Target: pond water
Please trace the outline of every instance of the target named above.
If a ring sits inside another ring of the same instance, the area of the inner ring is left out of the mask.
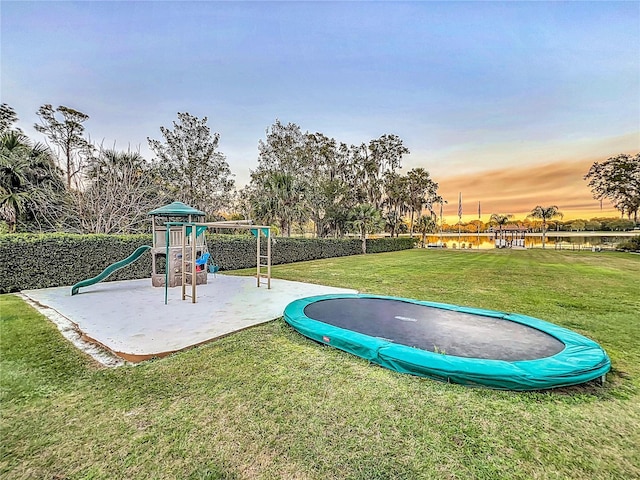
[[[568,250],[590,250],[594,248],[605,249],[614,249],[616,245],[640,233],[636,232],[547,232],[546,237],[546,248]],[[448,248],[479,249],[491,249],[496,248],[494,235],[488,233],[470,234],[445,233],[441,235],[426,236],[426,243],[431,246],[444,245]],[[542,233],[527,233],[524,239],[524,248],[542,248]]]

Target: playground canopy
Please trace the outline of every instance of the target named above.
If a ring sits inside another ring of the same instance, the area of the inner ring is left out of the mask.
[[[180,217],[199,216],[205,216],[205,212],[203,212],[183,203],[183,202],[176,201],[172,203],[155,209],[149,212],[148,215],[153,216],[171,217],[176,216]]]

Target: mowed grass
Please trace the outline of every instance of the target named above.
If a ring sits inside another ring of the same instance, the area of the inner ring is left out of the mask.
[[[604,387],[595,384],[556,391],[519,393],[468,388],[400,374],[374,366],[354,356],[309,341],[292,330],[281,319],[160,360],[114,369],[100,368],[63,339],[52,324],[15,296],[0,296],[1,387],[0,396],[0,474],[3,478],[90,479],[106,478],[272,479],[457,479],[546,478],[567,479],[640,479],[640,256],[628,254],[539,251],[413,251],[342,258],[274,267],[274,277],[360,289],[366,292],[409,297],[527,314],[569,327],[598,341],[611,356],[614,370]]]

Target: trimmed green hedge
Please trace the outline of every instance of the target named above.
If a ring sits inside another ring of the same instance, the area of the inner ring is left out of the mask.
[[[152,235],[81,235],[57,234],[22,234],[0,235],[0,293],[69,285],[96,275],[109,265],[127,257],[139,246],[152,244]],[[275,237],[272,249],[272,264],[279,264],[361,254],[361,240],[356,238],[342,239],[304,239]],[[252,236],[207,234],[207,242],[213,261],[223,270],[256,267],[256,239]],[[151,277],[151,253],[145,253],[138,261],[116,272],[109,277],[108,281],[147,278]],[[367,253],[377,253],[409,249],[414,246],[415,239],[405,238],[367,239]],[[263,253],[266,254],[266,242],[262,241]]]
[[[0,236],[0,293],[5,293],[28,289],[35,289],[74,284],[81,280],[93,277],[110,264],[125,258],[141,245],[151,245],[152,235],[85,235],[63,234],[13,234]],[[140,260],[114,273],[108,280],[121,280],[151,277],[151,255],[146,252]]]

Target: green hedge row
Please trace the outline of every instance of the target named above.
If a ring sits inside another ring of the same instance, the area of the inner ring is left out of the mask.
[[[344,256],[361,254],[361,240],[356,238],[342,239],[307,239],[279,237],[273,240],[271,256],[273,265]],[[221,235],[209,235],[206,240],[214,262],[223,270],[229,270],[256,267],[256,241],[254,237]],[[378,253],[410,249],[415,245],[415,239],[405,238],[367,239],[367,253]],[[262,254],[266,254],[266,245],[264,238],[261,240]]]
[[[85,235],[63,234],[14,234],[0,236],[0,294],[23,290],[72,285],[81,280],[93,277],[109,265],[127,257],[138,247],[152,244],[152,235]],[[359,254],[361,250],[361,241],[357,239],[302,239],[277,237],[272,247],[272,265]],[[207,242],[213,261],[222,270],[256,267],[256,238],[249,236],[207,234]],[[151,253],[145,253],[138,261],[116,272],[109,277],[108,281],[147,278],[151,277]],[[413,247],[415,239],[403,238],[367,239],[367,253],[377,253],[409,249]],[[266,253],[266,245],[263,237],[262,250]]]
[[[152,239],[151,235],[133,235],[127,236],[55,234],[14,234],[0,236],[0,293],[5,293],[28,289],[34,289],[74,284],[81,280],[95,276],[107,266],[128,256],[139,246],[151,244]],[[120,280],[151,277],[151,255],[146,253],[140,260],[114,273],[108,280]]]

